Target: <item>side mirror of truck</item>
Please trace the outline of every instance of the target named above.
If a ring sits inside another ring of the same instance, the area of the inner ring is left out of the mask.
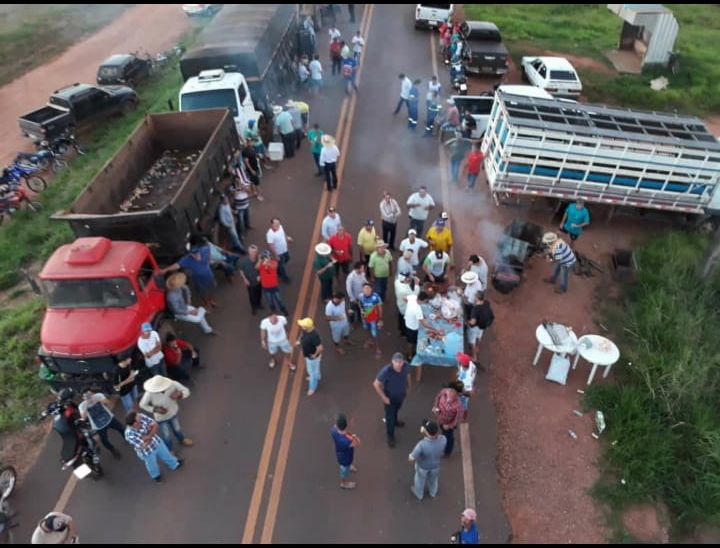
[[[170,111],[174,111],[174,104],[172,99],[171,98],[167,100],[168,108]]]
[[[42,296],[43,294],[42,290],[36,279],[31,275],[29,273],[24,267],[21,271],[26,280],[35,294]]]

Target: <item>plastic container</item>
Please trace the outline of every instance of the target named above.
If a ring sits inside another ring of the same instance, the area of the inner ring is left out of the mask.
[[[284,145],[280,142],[271,142],[268,146],[268,156],[271,161],[278,162],[284,160]]]

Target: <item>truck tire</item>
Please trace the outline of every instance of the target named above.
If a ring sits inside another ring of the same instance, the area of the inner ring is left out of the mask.
[[[47,183],[45,179],[40,176],[33,176],[29,177],[25,176],[23,178],[26,185],[30,190],[36,193],[40,193],[47,188]]]

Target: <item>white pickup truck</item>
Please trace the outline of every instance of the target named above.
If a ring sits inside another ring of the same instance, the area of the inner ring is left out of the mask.
[[[453,13],[453,4],[417,4],[415,11],[415,21],[414,25],[416,29],[423,28],[436,28],[440,26],[442,22],[450,18]]]

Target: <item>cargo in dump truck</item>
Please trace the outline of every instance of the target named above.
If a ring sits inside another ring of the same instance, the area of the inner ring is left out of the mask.
[[[231,114],[226,110],[214,109],[189,112],[176,112],[147,115],[122,146],[80,194],[69,210],[56,213],[52,219],[69,222],[77,237],[106,237],[112,240],[138,241],[147,244],[159,259],[173,260],[183,254],[191,235],[211,231],[221,194],[226,184],[225,175],[238,150],[239,140]]]
[[[184,82],[206,70],[223,69],[227,72],[239,72],[245,77],[256,108],[271,117],[271,102],[281,95],[288,92],[288,87],[293,85],[295,80],[294,59],[297,52],[297,38],[298,34],[296,5],[284,4],[262,5],[258,4],[225,5],[223,12],[204,28],[198,37],[194,48],[185,53],[180,62],[180,68]]]

